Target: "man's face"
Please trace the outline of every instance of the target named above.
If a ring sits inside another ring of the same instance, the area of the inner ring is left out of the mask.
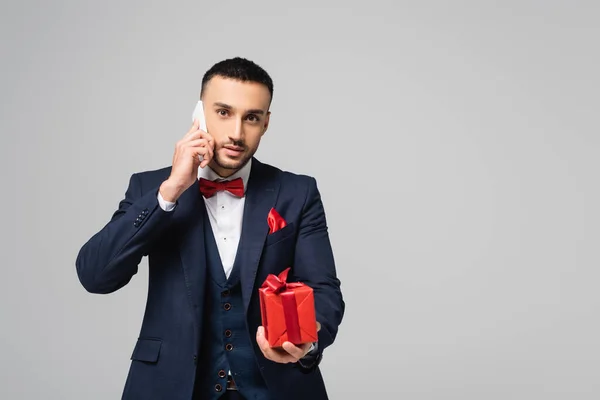
[[[215,143],[214,156],[210,163],[210,167],[223,177],[227,177],[245,165],[248,160],[254,155],[258,148],[260,141],[268,126],[270,114],[269,110],[270,96],[268,88],[262,84],[251,82],[243,82],[215,75],[206,85],[203,95],[203,100],[207,131],[214,139]]]

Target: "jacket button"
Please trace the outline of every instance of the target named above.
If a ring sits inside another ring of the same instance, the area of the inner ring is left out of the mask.
[[[221,378],[225,378],[226,377],[226,373],[225,370],[221,370],[218,372],[218,376]]]
[[[224,305],[224,309],[227,311],[229,311],[231,308],[231,304],[229,303],[225,303]]]
[[[232,336],[232,331],[228,329],[226,330],[225,331],[225,336],[229,338],[230,337]]]
[[[194,355],[193,358],[194,364],[197,365],[197,355]]]
[[[225,347],[227,351],[232,351],[233,349],[233,345],[230,343],[228,343]]]
[[[217,392],[221,392],[222,390],[222,386],[220,384],[216,384],[215,387],[215,391]]]
[[[150,212],[146,209],[144,209],[142,212],[143,215],[146,215]]]

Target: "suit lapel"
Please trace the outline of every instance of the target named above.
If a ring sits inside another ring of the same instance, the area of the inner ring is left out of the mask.
[[[204,291],[204,285],[206,277],[206,261],[204,231],[204,222],[206,218],[206,211],[204,201],[198,189],[197,181],[180,197],[177,211],[179,222],[183,228],[179,249],[181,258],[188,298],[195,312],[198,323],[201,318],[201,312],[203,308],[201,293]]]
[[[276,178],[264,165],[253,158],[252,165],[246,195],[241,236],[236,261],[240,263],[241,281],[244,310],[247,310],[254,289],[255,279],[264,243],[268,233],[267,217],[270,210],[274,206],[277,199],[279,188],[279,182]]]

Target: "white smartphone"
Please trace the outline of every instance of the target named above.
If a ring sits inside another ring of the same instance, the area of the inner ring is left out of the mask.
[[[198,118],[199,122],[199,128],[204,131],[207,132],[206,121],[204,112],[203,103],[200,99],[197,103],[192,116],[192,121],[193,121]]]
[[[205,132],[207,132],[206,121],[204,112],[203,103],[200,99],[196,105],[192,115],[192,122],[196,119],[198,119],[199,123],[199,128]],[[202,155],[199,155],[199,160],[201,163],[204,159]]]

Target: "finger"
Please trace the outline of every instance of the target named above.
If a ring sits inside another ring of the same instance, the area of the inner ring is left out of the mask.
[[[312,347],[312,343],[306,343],[301,346],[301,347],[303,354],[304,357],[309,352],[311,347]]]
[[[200,166],[203,168],[210,163],[214,156],[214,145],[210,144],[210,141],[207,147],[206,147],[208,150],[207,154],[206,154],[204,159],[201,163]]]
[[[202,137],[206,138],[211,145],[214,145],[214,139],[210,133],[203,131],[202,130],[203,134]]]
[[[279,362],[286,363],[294,363],[298,361],[300,357],[297,357],[288,353],[285,353],[280,355],[282,361]]]
[[[208,133],[202,130],[199,130],[200,134],[199,137],[206,139],[211,146],[214,147],[214,138]]]
[[[210,161],[209,152],[209,148],[207,147],[193,147],[192,149],[192,153],[193,157],[201,156],[203,157],[203,161],[201,163],[205,161],[206,160]]]
[[[287,341],[285,342],[284,342],[282,347],[286,351],[297,360],[305,356],[308,351],[309,347],[310,349],[310,344],[305,344],[304,346],[300,347],[294,345],[293,343]]]
[[[200,162],[200,167],[203,168],[207,166],[210,162],[212,158],[212,156],[207,156],[209,157],[204,157],[201,163]]]
[[[256,336],[257,343],[263,354],[267,352],[268,351],[270,346],[269,345],[268,341],[264,335],[264,327],[260,326],[259,327]]]
[[[199,166],[203,163],[205,159],[209,158],[207,155],[210,150],[209,146],[205,142],[204,145],[192,146],[186,146],[179,149],[175,157],[181,157],[186,158],[190,157],[194,160],[193,165],[195,166]],[[202,159],[199,159],[201,155]]]
[[[195,139],[200,138],[200,133],[202,132],[198,127],[194,127],[187,132],[185,136],[181,139],[181,142],[186,142],[190,140],[194,140]]]
[[[197,130],[189,132],[189,134],[185,136],[182,140],[183,143],[193,140],[199,139],[202,138],[206,139],[211,145],[214,145],[214,140],[212,136],[206,132],[200,129],[197,129]]]
[[[209,146],[208,140],[202,138],[200,139],[196,139],[185,143],[184,146],[185,147],[193,147],[191,148],[198,147],[204,147],[208,148]]]
[[[297,358],[293,356],[283,349],[279,348],[269,348],[265,353],[265,357],[273,361],[280,363],[293,363],[297,361]]]
[[[192,135],[185,139],[183,139],[177,144],[176,148],[181,152],[186,151],[186,149],[191,148],[201,147],[208,148],[212,151],[212,145],[205,139],[200,136],[199,138],[193,139],[196,135]]]
[[[186,139],[191,135],[195,133],[200,130],[200,123],[198,119],[194,119],[192,124],[190,128],[187,133],[186,133],[182,139],[182,140]]]
[[[201,163],[200,162],[200,167],[204,168],[204,167],[210,163],[213,157],[214,152],[213,154],[212,146],[208,145],[202,148],[206,151],[203,154],[203,159]]]
[[[318,321],[316,322],[317,326],[317,332],[321,330],[321,325]]]
[[[264,356],[268,359],[275,362],[282,363],[287,363],[296,361],[294,357],[285,352],[280,352],[275,349],[271,348],[268,341],[264,335],[264,328],[262,326],[258,328],[256,336],[257,342]]]
[[[188,136],[193,132],[198,130],[199,128],[199,121],[196,119],[194,119],[192,124],[189,130],[188,131],[184,136],[184,138]]]

